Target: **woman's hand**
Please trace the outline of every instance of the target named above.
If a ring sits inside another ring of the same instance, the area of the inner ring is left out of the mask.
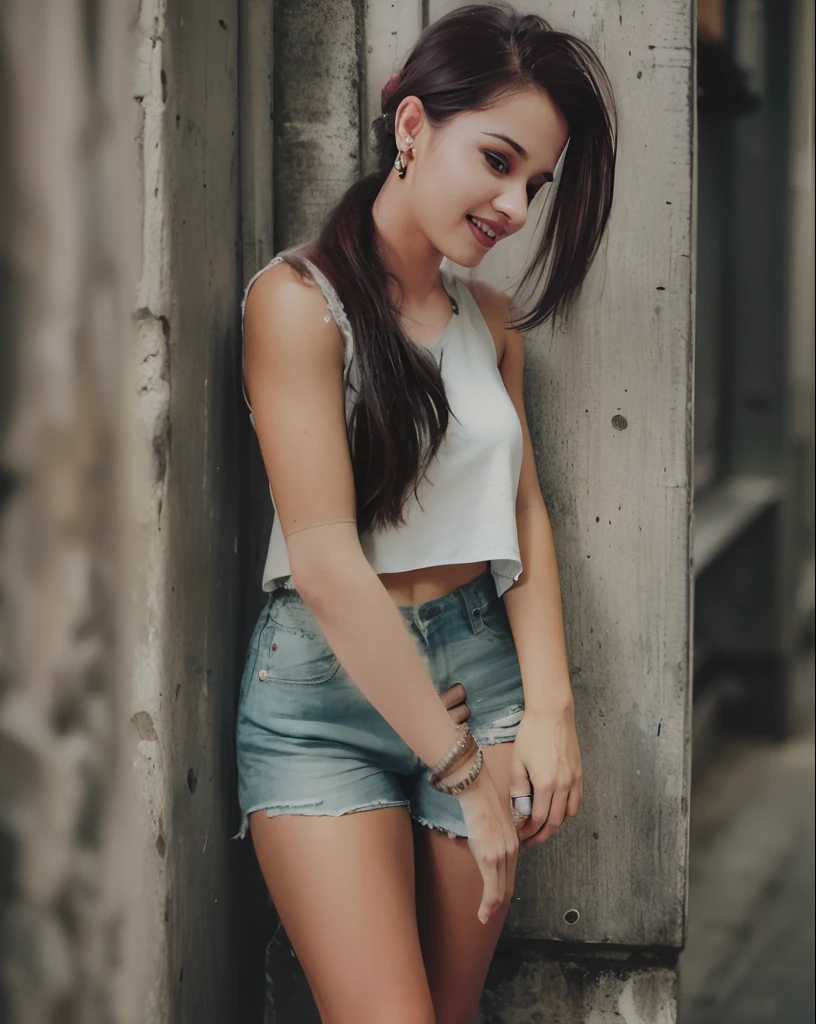
[[[483,877],[483,893],[477,917],[485,925],[491,914],[512,895],[514,873],[507,859],[517,856],[518,842],[509,809],[500,798],[486,765],[485,763],[474,783],[458,796],[470,837],[467,843]],[[443,704],[456,725],[470,718],[470,710],[465,702],[466,694],[462,683],[457,683],[440,694]],[[452,784],[468,773],[473,761],[472,756],[464,766],[445,776],[445,783]],[[448,833],[448,837],[455,838],[455,833]]]
[[[440,697],[445,708],[449,711],[449,715],[453,722],[458,725],[467,720],[470,716],[470,710],[465,702],[466,695],[464,687],[458,682],[441,693]]]
[[[565,817],[577,815],[582,793],[582,768],[580,751],[574,721],[574,707],[571,700],[567,706],[550,711],[526,710],[516,735],[511,776],[511,795],[529,793],[533,794],[532,813],[517,829],[520,842],[527,848],[545,841],[559,828]]]
[[[467,842],[483,878],[483,891],[477,915],[480,922],[486,924],[493,913],[512,897],[515,875],[512,864],[518,853],[519,843],[510,813],[509,801],[500,797],[484,763],[475,781],[458,796],[469,834]],[[465,769],[445,777],[445,781],[452,783],[467,774]],[[466,767],[471,767],[474,758],[469,758]]]

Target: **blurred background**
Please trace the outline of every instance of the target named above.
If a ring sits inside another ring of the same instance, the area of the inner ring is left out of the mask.
[[[266,514],[238,389],[237,302],[247,272],[313,220],[359,168],[360,114],[421,26],[458,4],[330,2],[147,0],[5,0],[0,12],[0,556],[0,1021],[30,1024],[178,1021],[259,1024],[306,1021],[303,982],[255,871],[251,848],[228,841],[238,825],[232,750],[235,693]],[[679,160],[619,179],[619,203],[632,214],[635,188],[650,200],[672,186],[677,221],[648,220],[650,248],[629,247],[608,272],[614,297],[623,273],[648,278],[646,259],[680,244],[665,238],[694,207],[692,283],[679,270],[664,300],[680,341],[694,335],[692,480],[678,483],[694,511],[690,546],[682,577],[658,581],[679,609],[692,594],[691,646],[666,673],[690,706],[671,705],[692,760],[689,801],[673,797],[689,781],[685,755],[665,770],[680,783],[665,797],[658,784],[643,800],[658,822],[664,804],[689,832],[677,920],[688,910],[686,940],[608,942],[629,920],[593,921],[594,941],[547,940],[512,947],[556,963],[552,1020],[597,1022],[614,988],[616,1021],[650,1024],[801,1024],[814,1013],[814,0],[588,0],[566,14],[551,4],[524,5],[590,35],[609,62],[623,117],[622,166],[633,168],[635,146],[665,119],[677,126]],[[501,960],[484,1022],[537,1019],[502,1003],[508,960]],[[629,715],[641,670],[636,643],[621,692],[591,690]],[[629,998],[627,967],[643,976],[662,974],[661,1000]],[[608,863],[597,870],[580,833],[569,858],[609,885]],[[692,382],[678,377],[671,398],[682,418]],[[688,508],[679,533],[665,533],[684,558]],[[660,388],[661,366],[645,363],[644,379]],[[308,24],[315,34],[292,40],[286,26]],[[609,333],[634,351],[615,318]],[[661,844],[660,824],[637,841]],[[686,169],[685,131],[696,144]],[[642,100],[645,74],[653,107]]]
[[[698,0],[697,55],[698,157],[694,559],[695,578],[693,740],[688,939],[680,962],[682,1024],[794,1024],[814,1016],[814,738],[814,389],[814,4],[753,0]]]

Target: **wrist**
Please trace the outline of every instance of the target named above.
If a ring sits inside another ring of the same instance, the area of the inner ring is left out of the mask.
[[[539,693],[529,698],[525,695],[525,716],[554,720],[572,717],[574,713],[574,697],[568,682],[565,686],[548,688],[546,692]]]
[[[467,776],[473,766],[479,751],[478,745],[474,742],[470,749],[462,756],[458,758],[455,764],[449,769],[442,774],[440,781],[449,786],[455,785]]]
[[[488,776],[487,766],[484,762],[482,767],[473,782],[458,794],[454,794],[455,798],[465,803],[469,797],[475,800],[484,798],[484,793],[485,781]],[[471,765],[468,765],[469,770]]]
[[[440,706],[446,719],[439,723],[439,728],[435,735],[433,748],[434,756],[432,760],[425,759],[420,752],[416,751],[427,766],[432,768],[436,765],[445,757],[450,754],[454,746],[461,737],[461,729],[453,721],[440,702]]]

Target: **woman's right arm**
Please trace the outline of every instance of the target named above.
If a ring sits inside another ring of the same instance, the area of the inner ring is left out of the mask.
[[[247,295],[244,320],[245,378],[261,450],[287,547],[293,581],[345,671],[377,710],[425,764],[435,765],[456,741],[456,729],[398,609],[364,555],[357,532],[353,470],[346,429],[342,339],[334,321],[324,322],[326,304],[317,285],[303,282],[285,262],[260,275]],[[485,882],[477,917],[484,923],[512,892],[512,874],[507,865],[519,848],[507,798],[504,807],[485,766],[475,781],[459,798],[470,835],[468,842]],[[456,781],[462,770],[445,778]]]
[[[433,765],[444,756],[456,740],[455,727],[434,686],[431,677],[399,611],[364,554],[357,535],[353,472],[346,430],[342,340],[335,322],[325,323],[326,302],[317,286],[304,281],[284,262],[258,277],[247,295],[244,322],[244,373],[260,447],[286,542],[293,583],[312,613],[347,674],[424,763]]]

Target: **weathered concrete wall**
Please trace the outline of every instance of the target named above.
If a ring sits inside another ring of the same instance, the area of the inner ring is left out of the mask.
[[[693,343],[692,246],[693,94],[693,12],[686,0],[642,3],[635,9],[606,0],[594,0],[563,16],[549,4],[533,3],[526,8],[587,39],[598,52],[612,79],[619,111],[620,131],[616,197],[608,235],[568,331],[551,337],[546,329],[526,337],[526,405],[558,547],[570,659],[586,764],[587,782],[582,813],[564,834],[525,857],[507,934],[547,940],[678,948],[683,939],[687,815],[690,591],[691,442]],[[486,257],[476,274],[513,292],[537,228],[539,208],[533,206],[525,230]],[[391,41],[414,4],[395,15],[368,12],[366,57],[380,73],[391,60]],[[430,21],[464,4],[454,0],[430,0]],[[581,913],[572,925],[563,916],[572,907]],[[368,105],[377,89],[369,82]]]
[[[595,959],[590,953],[574,957],[550,958],[523,946],[514,950],[505,946],[494,959],[480,1009],[480,1024],[525,1024],[539,1021],[549,1024],[672,1024],[676,1021],[678,981],[675,970],[633,955],[622,955]],[[506,976],[502,976],[504,967],[508,968]]]
[[[139,331],[139,426],[142,449],[151,459],[152,485],[139,499],[141,557],[135,604],[147,611],[137,650],[132,720],[140,735],[138,772],[151,823],[146,850],[154,885],[148,902],[155,924],[153,998],[147,1020],[198,1021],[234,1019],[236,994],[236,928],[230,836],[237,827],[233,732],[241,585],[236,448],[238,383],[236,333],[240,270],[237,66],[238,3],[234,0],[205,5],[191,0],[143,0],[139,17],[141,40],[134,90],[141,107],[143,252],[136,308]]]
[[[335,200],[356,177],[360,165],[359,120],[360,63],[359,42],[362,32],[360,0],[282,0],[275,4],[274,39],[275,163],[273,167],[275,243],[277,250],[310,239]]]
[[[136,554],[127,542],[133,449],[127,412],[133,407],[128,361],[134,343],[131,316],[138,252],[133,102],[129,91],[136,3],[88,5],[74,0],[19,0],[4,4],[0,32],[0,408],[0,874],[0,1018],[5,1022],[80,1024],[142,1022],[142,951],[145,947],[137,840],[140,818],[131,776],[134,747],[128,713],[131,624],[128,588]]]
[[[674,1020],[677,993],[672,951],[682,947],[685,929],[689,753],[691,581],[690,544],[692,492],[694,42],[693,6],[684,0],[623,5],[611,0],[595,0],[561,13],[550,4],[534,3],[525,7],[590,40],[611,75],[619,112],[619,154],[615,204],[607,238],[566,333],[543,330],[526,335],[525,399],[543,492],[551,514],[558,553],[571,670],[586,777],[582,813],[549,842],[521,858],[514,902],[485,995],[482,1016],[491,1022],[526,1020],[534,1007],[547,1020],[589,1021],[616,1010],[627,1022]],[[476,275],[514,293],[536,228],[539,210],[532,208],[525,231],[485,258]],[[531,949],[540,940],[586,951],[582,967]],[[616,971],[604,968],[604,946],[658,952],[657,960],[622,952]],[[381,13],[365,51],[388,52],[389,26]],[[453,0],[430,0],[430,21],[463,4]]]
[[[627,6],[598,0],[553,23],[587,37],[605,63],[616,93],[620,128],[615,200],[607,238],[588,280],[576,314],[565,333],[534,332],[526,337],[525,398],[544,496],[550,510],[558,553],[572,678],[585,763],[585,794],[580,814],[557,838],[524,858],[507,934],[527,938],[646,947],[680,948],[684,935],[690,691],[690,555],[693,344],[693,22],[691,5],[682,0]],[[490,252],[479,273],[513,290],[537,219],[533,210],[526,226],[502,255]],[[564,915],[574,907],[581,916],[571,924]]]

